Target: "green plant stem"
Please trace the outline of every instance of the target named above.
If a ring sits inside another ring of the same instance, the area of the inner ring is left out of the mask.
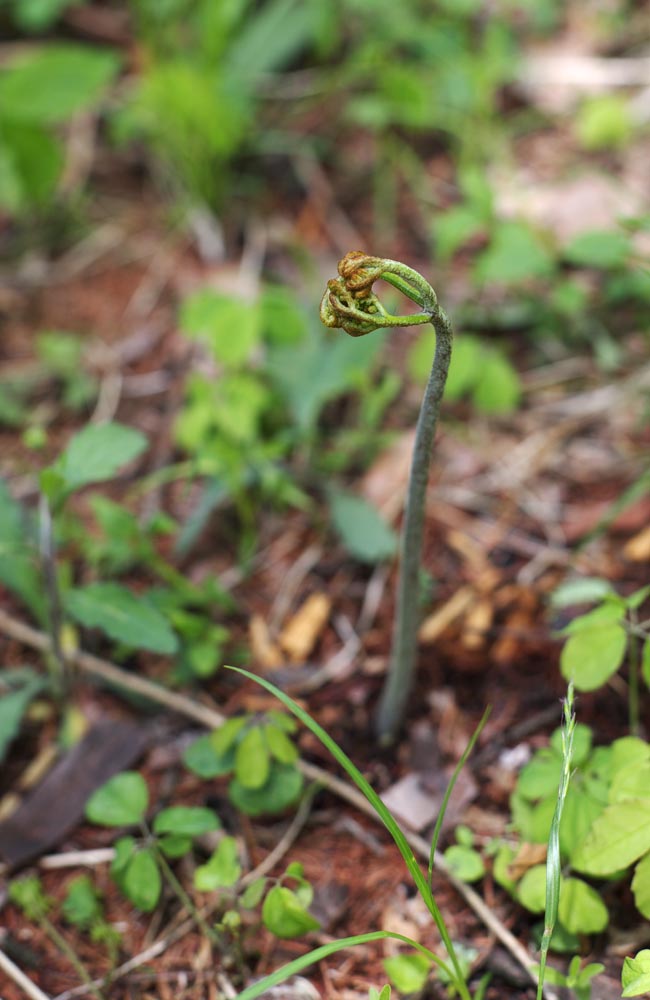
[[[408,487],[407,501],[401,540],[401,556],[392,647],[387,678],[381,695],[376,721],[376,730],[380,739],[385,741],[394,737],[402,721],[413,683],[417,649],[417,635],[420,618],[419,585],[427,484],[440,407],[450,364],[453,334],[451,324],[445,313],[437,306],[429,316],[436,333],[436,345],[433,363],[422,402],[417,426]]]
[[[549,835],[547,852],[546,877],[545,925],[540,950],[540,961],[537,991],[537,1000],[543,1000],[543,990],[548,953],[558,913],[561,877],[561,864],[559,838],[560,825],[565,801],[570,781],[576,719],[574,709],[574,686],[572,680],[569,684],[564,704],[564,722],[562,733],[563,760],[556,804]]]
[[[41,493],[39,499],[39,544],[47,604],[47,626],[51,642],[52,656],[48,658],[51,662],[51,672],[54,691],[59,699],[63,701],[67,697],[70,682],[69,671],[61,643],[61,635],[63,620],[60,592],[58,583],[52,512],[50,504],[45,494]]]
[[[638,735],[640,727],[639,692],[640,650],[638,636],[633,630],[638,623],[638,618],[636,612],[630,612],[632,629],[628,633],[629,666],[628,679],[628,699],[629,727],[631,735]]]
[[[155,839],[145,826],[145,832],[149,840],[158,863],[168,884],[183,906],[192,917],[201,931],[209,941],[217,945],[220,943],[218,935],[208,924],[201,913],[177,878]]]
[[[39,921],[43,929],[48,935],[56,946],[67,958],[77,973],[80,979],[88,988],[98,1000],[104,1000],[103,994],[97,986],[93,985],[93,980],[83,964],[72,947],[49,919],[46,915],[42,915]]]

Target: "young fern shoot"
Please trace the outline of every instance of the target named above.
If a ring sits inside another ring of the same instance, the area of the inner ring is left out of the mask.
[[[376,730],[380,739],[386,741],[394,737],[402,721],[413,682],[419,620],[419,603],[418,596],[426,491],[439,411],[450,363],[453,335],[450,321],[439,305],[434,290],[418,272],[398,261],[370,256],[360,251],[351,251],[338,263],[339,278],[330,280],[321,303],[320,316],[325,326],[341,328],[354,337],[362,336],[380,328],[411,326],[432,323],[436,333],[436,345],[433,363],[418,418],[401,539],[401,556],[392,647],[389,667],[376,718]],[[417,304],[422,311],[413,315],[391,315],[371,288],[377,279],[388,282]]]

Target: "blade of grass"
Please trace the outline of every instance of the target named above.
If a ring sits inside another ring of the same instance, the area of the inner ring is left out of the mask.
[[[372,805],[394,840],[435,923],[453,967],[452,980],[464,1000],[470,1000],[469,994],[462,970],[442,914],[433,896],[428,882],[417,861],[409,844],[395,819],[373,788],[344,752],[321,726],[312,719],[309,714],[287,695],[266,679],[258,676],[242,668],[234,667],[226,667],[241,674],[263,687],[278,698],[321,742],[329,751]]]
[[[389,938],[401,941],[423,954],[449,975],[451,971],[445,962],[428,949],[409,938],[398,933],[385,931],[378,931],[353,936],[323,945],[288,963],[282,967],[246,989],[237,996],[237,1000],[254,1000],[268,990],[309,966],[343,949],[370,942]]]

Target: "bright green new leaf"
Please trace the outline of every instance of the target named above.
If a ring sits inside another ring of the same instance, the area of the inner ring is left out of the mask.
[[[333,523],[345,546],[351,555],[363,562],[373,563],[393,557],[397,549],[397,537],[373,505],[361,498],[339,490],[329,490],[330,507]]]
[[[144,849],[139,851],[131,858],[121,879],[121,887],[126,895],[137,908],[143,912],[151,912],[155,907],[160,897],[162,882],[160,872],[155,857],[149,849]]]
[[[472,398],[475,405],[481,412],[488,414],[500,414],[512,412],[518,405],[521,395],[521,384],[516,370],[504,354],[494,349],[485,352],[481,367],[480,373],[472,393]]]
[[[271,814],[281,812],[297,800],[303,787],[303,779],[301,774],[294,766],[274,763],[271,769],[267,782],[263,787],[255,789],[245,787],[235,778],[229,784],[229,796],[234,806],[248,815],[255,816],[267,813]]]
[[[415,953],[394,956],[383,960],[383,964],[387,974],[396,988],[402,993],[406,994],[419,993],[424,987],[431,969],[431,964],[424,954]]]
[[[68,885],[66,895],[62,905],[62,914],[67,922],[77,927],[88,928],[96,921],[102,917],[102,908],[99,893],[88,875],[81,875],[74,879]]]
[[[264,901],[262,909],[262,919],[267,929],[280,938],[292,938],[319,928],[320,924],[301,904],[293,891],[283,886],[276,885],[270,889]]]
[[[71,438],[63,452],[50,469],[61,479],[63,488],[68,492],[89,484],[104,481],[113,477],[120,468],[140,455],[147,446],[147,439],[139,430],[117,423],[89,424]]]
[[[556,793],[562,769],[562,759],[552,747],[538,751],[532,759],[524,766],[519,775],[517,783],[517,794],[532,802]]]
[[[237,781],[245,788],[255,790],[262,788],[266,784],[270,770],[270,756],[261,726],[251,726],[237,745],[235,755],[235,773]]]
[[[650,799],[650,761],[646,760],[642,762],[637,761],[619,769],[614,772],[609,792],[609,802],[612,804],[630,799]]]
[[[190,335],[204,340],[208,345],[216,361],[230,368],[239,367],[248,359],[252,351],[258,345],[260,334],[260,314],[258,306],[238,298],[208,289],[204,289],[192,295],[185,300],[181,308],[180,321],[182,329]]]
[[[160,849],[166,857],[175,859],[185,856],[191,849],[192,845],[192,841],[191,837],[185,835],[171,834],[166,834],[159,838],[158,845]]]
[[[650,798],[641,800],[627,800],[608,807],[596,820],[590,832],[572,859],[572,866],[575,870],[596,876],[606,876],[626,868],[650,850]]]
[[[246,909],[254,909],[260,902],[266,889],[267,881],[266,877],[260,877],[250,884],[246,889],[240,898],[241,906]]]
[[[626,957],[624,963],[622,971],[622,982],[623,990],[622,997],[634,997],[650,992],[650,950],[644,949],[637,953],[634,958]]]
[[[480,880],[485,873],[485,866],[479,853],[470,847],[457,844],[449,847],[444,853],[445,860],[451,871],[463,882],[470,883]]]
[[[207,862],[196,869],[194,876],[194,886],[200,891],[209,892],[221,888],[226,888],[234,885],[240,877],[241,869],[238,858],[238,847],[235,838],[228,836],[222,838],[214,852]]]
[[[21,55],[4,68],[0,75],[0,106],[3,118],[39,124],[56,124],[66,121],[74,114],[94,104],[118,71],[120,61],[115,52],[106,48],[94,49],[87,45],[53,44]]]
[[[550,599],[551,606],[562,608],[580,604],[585,604],[599,601],[612,592],[612,587],[608,580],[601,578],[584,577],[566,581],[559,585],[552,593]]]
[[[565,258],[575,265],[603,269],[623,266],[632,249],[630,239],[624,232],[607,230],[595,230],[582,233],[575,237],[565,249],[564,254]]]
[[[269,750],[275,759],[284,764],[290,764],[294,763],[298,756],[298,751],[295,745],[282,729],[273,724],[267,724],[264,728],[264,733]]]
[[[195,837],[219,828],[221,824],[216,814],[210,808],[200,807],[172,806],[158,813],[153,822],[153,830],[157,835],[170,834],[175,834],[183,836]]]
[[[144,819],[149,799],[147,786],[141,774],[133,771],[126,771],[114,776],[93,793],[86,804],[85,811],[86,818],[93,823],[112,827],[138,824]]]
[[[498,226],[491,244],[478,259],[475,269],[476,279],[482,284],[494,283],[512,285],[525,280],[549,277],[555,268],[553,255],[540,238],[527,224],[519,222],[504,222]]]
[[[598,933],[608,925],[609,915],[606,907],[597,891],[580,879],[575,878],[561,879],[558,917],[561,923],[568,931],[578,934],[585,934]]]
[[[174,653],[178,646],[177,638],[164,617],[154,606],[121,585],[110,582],[97,582],[84,587],[71,590],[65,595],[65,606],[68,613],[79,623],[88,628],[99,628],[113,640],[134,648],[141,648],[168,655]]]
[[[573,680],[578,691],[591,691],[599,688],[621,667],[627,645],[627,636],[623,627],[616,622],[597,624],[592,628],[583,628],[571,635],[565,644],[561,653],[560,664],[562,675],[567,681]]]
[[[645,855],[637,864],[632,882],[632,889],[634,896],[636,906],[639,911],[646,919],[650,920],[650,853]]]
[[[227,751],[231,749],[237,737],[248,721],[249,716],[243,715],[241,716],[236,716],[228,720],[210,734],[209,738],[216,753],[220,756],[225,755]]]

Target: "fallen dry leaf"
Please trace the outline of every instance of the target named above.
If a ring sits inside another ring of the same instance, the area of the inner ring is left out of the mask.
[[[279,638],[279,643],[293,663],[302,662],[309,656],[328,620],[331,608],[331,600],[325,593],[316,593],[309,596],[283,629]]]
[[[252,658],[255,663],[264,670],[276,669],[282,665],[284,658],[278,646],[273,642],[266,619],[262,615],[254,614],[251,618],[249,624],[249,636]]]
[[[519,881],[528,870],[537,865],[545,862],[547,853],[547,846],[544,844],[537,844],[523,843],[520,847],[511,863],[508,867],[508,873],[514,881]]]
[[[467,585],[456,591],[448,601],[425,618],[419,629],[418,636],[419,642],[423,644],[433,644],[446,629],[468,609],[475,597],[475,592],[473,586]]]
[[[492,600],[488,598],[482,598],[475,602],[468,610],[463,622],[461,640],[464,647],[469,650],[481,649],[486,643],[486,634],[492,623],[494,615],[494,608]]]
[[[650,524],[628,540],[623,549],[623,555],[625,559],[635,562],[641,562],[650,561]]]

